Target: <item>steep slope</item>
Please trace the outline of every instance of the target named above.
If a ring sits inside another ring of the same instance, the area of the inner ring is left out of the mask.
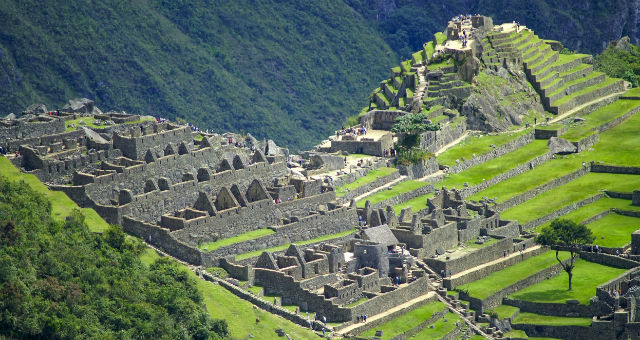
[[[33,102],[43,102],[51,109],[62,106],[64,98],[89,97],[103,110],[122,109],[134,113],[183,118],[203,128],[213,128],[217,130],[250,131],[259,138],[268,136],[280,144],[296,149],[308,147],[327,134],[362,104],[352,98],[365,98],[378,79],[395,60],[394,54],[361,17],[342,2],[326,1],[300,2],[251,1],[215,2],[202,0],[184,4],[173,1],[152,0],[139,2],[101,1],[47,2],[9,0],[0,3],[0,17],[5,25],[0,35],[0,98],[4,113],[19,112]]]

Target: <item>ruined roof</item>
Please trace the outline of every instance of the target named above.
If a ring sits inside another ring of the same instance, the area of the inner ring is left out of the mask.
[[[362,236],[363,239],[383,244],[386,246],[397,245],[399,242],[393,234],[390,229],[388,225],[384,224],[379,226],[369,228],[364,230]]]

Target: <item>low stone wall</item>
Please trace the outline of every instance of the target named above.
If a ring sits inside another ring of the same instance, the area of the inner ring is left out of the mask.
[[[421,178],[428,175],[436,172],[440,169],[436,158],[432,157],[420,164],[405,165],[399,164],[397,166],[400,172],[400,174],[408,176],[410,178]]]
[[[529,222],[523,225],[523,229],[530,229],[538,226],[559,217],[563,216],[580,208],[584,206],[594,202],[604,197],[604,193],[600,193],[595,195],[578,202],[569,205],[559,209],[551,213],[537,219]]]
[[[535,135],[535,139],[549,139],[552,137],[558,137],[566,132],[568,128],[565,124],[561,128],[557,129],[544,129],[540,128],[540,129],[536,128],[534,133]]]
[[[511,141],[484,154],[476,156],[468,160],[466,160],[454,166],[450,167],[448,172],[452,174],[458,173],[472,167],[486,162],[503,155],[514,151],[530,143],[534,140],[534,132],[532,131]],[[470,139],[475,137],[466,137]]]
[[[625,269],[629,269],[634,268],[640,266],[640,262],[635,261],[618,256],[609,254],[581,251],[579,253],[581,258],[588,261],[593,262],[612,267],[620,268]]]
[[[512,328],[525,331],[526,334],[531,337],[544,337],[565,339],[572,340],[582,340],[586,339],[595,340],[610,340],[615,338],[609,337],[613,334],[607,334],[603,336],[598,336],[592,332],[592,328],[587,326],[556,326],[542,325],[520,324],[512,324]]]
[[[443,317],[448,312],[448,308],[444,307],[441,311],[436,312],[428,319],[424,321],[417,326],[403,333],[394,336],[391,340],[404,340],[409,338],[413,336],[421,331],[428,326],[432,324]],[[445,337],[441,338],[445,340]]]
[[[529,252],[525,252],[521,255],[509,257],[502,261],[477,269],[462,276],[451,279],[446,277],[443,281],[443,286],[450,290],[470,282],[476,281],[485,277],[492,273],[506,268],[543,253],[549,249],[544,248],[538,248]]]
[[[372,208],[376,209],[380,208],[384,208],[388,205],[392,205],[392,206],[406,202],[414,198],[428,194],[434,192],[434,188],[432,184],[428,184],[421,187],[392,197],[386,200],[372,205]]]
[[[132,234],[141,238],[147,243],[151,244],[174,257],[191,264],[196,265],[201,265],[202,263],[201,252],[173,238],[170,234],[169,230],[142,221],[136,220],[128,216],[124,216],[122,225],[125,232]]]
[[[466,120],[462,120],[457,126],[448,125],[440,130],[436,131],[426,131],[421,134],[420,143],[420,148],[428,151],[434,153],[440,149],[444,146],[450,143],[463,135],[466,131]]]
[[[544,184],[519,195],[513,197],[495,205],[495,209],[501,212],[530,200],[547,191],[568,183],[589,173],[591,169],[587,168],[583,168],[561,177],[553,179],[550,181]]]
[[[449,275],[450,270],[453,274],[462,272],[469,269],[497,259],[503,256],[504,252],[512,250],[513,246],[513,240],[509,238],[505,238],[495,243],[476,250],[458,258],[448,260],[442,256],[434,259],[430,258],[424,259],[424,262],[432,268],[437,274],[444,270]]]
[[[548,152],[529,161],[525,163],[518,165],[517,167],[506,172],[498,175],[477,185],[461,189],[460,192],[463,198],[469,197],[489,187],[515,176],[519,175],[528,171],[546,162],[552,158],[554,154],[552,152]]]
[[[623,174],[627,174],[640,175],[640,167],[630,167],[610,165],[601,164],[595,163],[591,163],[591,172],[604,173]]]
[[[580,224],[582,224],[587,225],[603,218],[611,213],[611,211],[610,210],[606,210],[591,217],[587,219],[580,222]]]
[[[599,142],[599,133],[595,133],[591,135],[580,140],[576,142],[577,141],[575,141],[571,143],[577,148],[577,152],[582,152],[589,149],[590,148],[598,142]]]
[[[224,258],[220,260],[220,266],[227,271],[232,278],[243,281],[248,281],[249,285],[253,285],[254,273],[253,268],[249,266],[244,266],[236,264]]]
[[[353,172],[346,174],[334,179],[332,184],[336,188],[353,182],[359,178],[365,176],[369,171],[374,170],[387,165],[387,159],[381,158],[370,162],[366,168],[362,168],[356,169]]]
[[[361,186],[347,193],[339,198],[343,202],[347,202],[354,198],[370,191],[374,189],[384,185],[397,179],[400,177],[399,171],[394,171],[392,174],[379,178],[371,182]]]
[[[556,316],[583,317],[591,317],[592,315],[589,305],[578,304],[556,303],[544,303],[528,301],[506,298],[504,298],[502,302],[503,304],[520,308],[520,312],[527,312],[545,315]]]
[[[628,200],[632,200],[633,196],[633,194],[632,193],[628,193],[618,192],[606,190],[605,192],[607,196],[611,197],[612,198],[624,199]]]

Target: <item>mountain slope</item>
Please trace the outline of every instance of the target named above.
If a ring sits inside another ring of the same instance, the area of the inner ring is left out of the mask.
[[[203,128],[250,132],[259,138],[268,137],[294,149],[310,147],[340,125],[349,114],[358,110],[365,100],[351,100],[366,97],[369,91],[396,60],[395,55],[359,15],[341,1],[295,1],[282,3],[273,1],[197,1],[185,2],[154,0],[133,2],[112,0],[102,2],[78,1],[70,3],[9,0],[0,3],[0,17],[6,26],[0,33],[0,101],[4,102],[3,113],[19,112],[33,102],[43,102],[51,109],[62,106],[67,99],[80,96],[89,97],[103,110],[122,109],[134,113],[185,118]]]

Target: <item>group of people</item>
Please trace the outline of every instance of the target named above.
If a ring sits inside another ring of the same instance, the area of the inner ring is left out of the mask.
[[[384,155],[384,157],[395,157],[396,155],[396,150],[394,148],[390,148],[383,151]]]
[[[367,315],[365,314],[363,314],[359,316],[356,316],[356,322],[358,323],[362,322],[366,323],[367,319]]]
[[[342,129],[338,131],[336,131],[336,137],[340,136],[341,135],[366,135],[367,130],[365,126],[359,127],[350,127],[345,129],[344,125],[343,127],[342,125]]]
[[[0,146],[0,155],[6,155],[7,152],[4,146]]]

